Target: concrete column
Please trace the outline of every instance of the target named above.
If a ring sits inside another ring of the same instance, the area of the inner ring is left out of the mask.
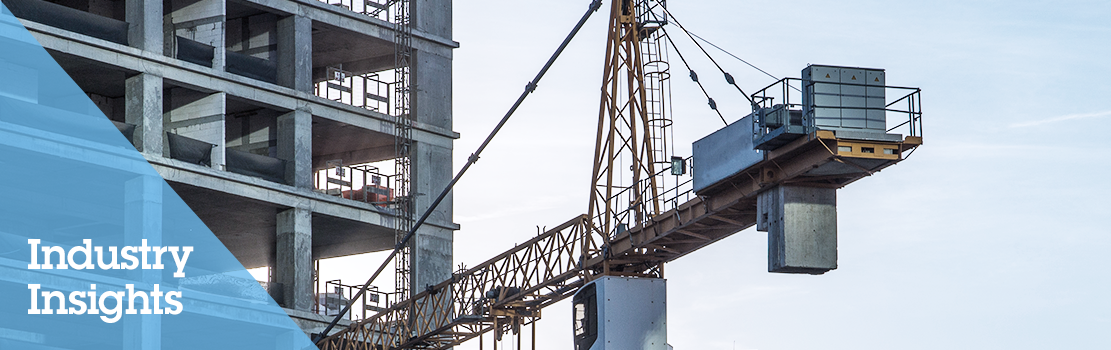
[[[448,39],[452,38],[452,0],[413,0],[412,17],[413,22],[418,30]]]
[[[768,231],[768,266],[769,272],[821,274],[837,268],[837,238],[836,189],[780,185],[758,195],[757,230]]]
[[[412,70],[413,94],[410,106],[418,121],[424,123],[448,129],[452,129],[452,58],[422,51],[414,51],[414,66]]]
[[[223,170],[225,165],[226,129],[225,123],[226,103],[226,93],[221,92],[210,94],[182,88],[173,88],[168,92],[170,109],[164,113],[163,123],[166,130],[176,134],[217,145],[213,149],[211,157],[211,167]]]
[[[312,188],[312,114],[305,110],[296,110],[277,117],[277,154],[278,158],[286,161],[285,174],[286,183],[301,188]]]
[[[127,245],[139,245],[144,238],[148,246],[162,246],[162,208],[163,182],[161,178],[156,176],[139,176],[124,183],[124,238]],[[122,319],[124,330],[123,349],[133,350],[161,348],[161,315],[128,315]],[[132,276],[131,280],[141,279],[144,284],[162,283],[162,270],[134,270],[129,272]],[[137,290],[143,286],[136,285]]]
[[[132,141],[137,150],[145,154],[161,155],[163,151],[163,77],[151,74],[141,73],[127,79],[125,83],[125,122],[136,126]]]
[[[277,24],[278,84],[303,92],[312,93],[312,22],[308,17],[299,15],[292,15],[279,20]]]
[[[125,5],[125,15],[126,21],[130,24],[128,32],[128,39],[130,46],[147,51],[160,52],[163,48],[163,1],[126,0]]]
[[[428,285],[434,285],[450,277],[452,266],[452,231],[425,224],[419,229],[412,243],[411,278],[413,291],[421,291]],[[411,172],[411,184],[414,193],[423,194],[416,197],[416,209],[414,217],[418,217],[424,213],[439,194],[451,180],[452,174],[451,161],[452,153],[451,149],[423,143],[414,143]],[[452,223],[452,213],[453,199],[450,192],[429,218],[427,223],[434,224],[447,225]]]
[[[282,304],[287,308],[306,311],[310,311],[313,304],[313,296],[312,275],[313,271],[312,254],[312,239],[311,210],[302,208],[291,208],[278,213],[277,218],[276,260],[273,272],[275,281],[281,284],[283,288],[283,297]]]
[[[415,199],[415,213],[414,217],[418,217],[426,211],[434,200],[450,181],[453,175],[452,162],[452,149],[420,142],[414,142],[411,157],[412,166],[410,171],[411,187],[414,194],[418,194]],[[446,224],[452,223],[453,214],[452,210],[453,202],[453,194],[449,193],[427,221],[431,223]]]
[[[214,47],[213,69],[224,70],[226,53],[226,0],[170,0],[170,13],[166,15],[164,29],[164,40],[165,54],[172,57],[176,55],[176,37],[180,36],[192,40]]]
[[[428,286],[437,284],[451,278],[453,257],[453,231],[429,225],[422,225],[411,242],[410,279],[411,283],[410,288],[413,294],[421,292]]]

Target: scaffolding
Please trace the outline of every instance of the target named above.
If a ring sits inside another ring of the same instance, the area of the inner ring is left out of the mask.
[[[394,110],[395,156],[395,167],[394,180],[396,219],[394,227],[396,245],[406,245],[400,249],[395,261],[395,286],[396,300],[403,300],[409,298],[410,276],[411,244],[404,244],[403,239],[412,227],[415,204],[410,182],[410,172],[412,149],[412,118],[410,106],[411,95],[410,82],[410,70],[412,66],[412,27],[409,0],[393,1],[391,9],[393,13],[395,51],[394,88],[395,101]]]

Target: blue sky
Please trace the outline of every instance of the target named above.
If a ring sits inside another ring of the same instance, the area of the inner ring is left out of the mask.
[[[925,145],[907,161],[839,190],[839,269],[822,276],[775,275],[766,272],[766,234],[749,229],[669,265],[669,341],[677,349],[1086,349],[1111,347],[1111,300],[1111,274],[1103,267],[1111,264],[1111,204],[1107,175],[1111,158],[1105,138],[1111,119],[1111,86],[1104,78],[1111,76],[1111,4],[1097,1],[940,1],[908,3],[877,1],[672,1],[669,8],[688,29],[778,76],[796,77],[808,63],[885,68],[889,85],[922,87]],[[596,14],[455,191],[455,220],[463,226],[455,237],[455,262],[474,265],[536,234],[537,226],[553,226],[586,211],[606,28],[604,10]],[[458,169],[582,14],[589,1],[471,0],[454,4],[454,39],[462,44],[454,56],[454,129],[464,136],[455,143]],[[678,154],[690,155],[689,143],[723,126],[673,55],[673,94]],[[712,66],[674,27],[670,30],[730,122],[748,113],[744,98],[720,79]],[[571,349],[570,306],[565,302],[547,308],[539,327],[539,349]],[[774,81],[720,52],[710,51],[748,92]]]

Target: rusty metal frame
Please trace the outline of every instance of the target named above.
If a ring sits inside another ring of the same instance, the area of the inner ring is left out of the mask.
[[[582,239],[588,222],[584,214],[541,234],[479,265],[453,275],[452,279],[431,287],[367,319],[355,323],[316,344],[323,350],[392,349],[421,348],[442,349],[457,345],[499,327],[499,333],[532,323],[540,317],[540,309],[570,296],[583,284],[580,274],[581,251],[577,243]]]
[[[611,236],[622,225],[633,225],[644,221],[660,212],[660,205],[655,175],[655,164],[650,123],[645,104],[647,100],[641,46],[641,29],[637,20],[639,7],[635,0],[613,0],[611,4],[608,39],[603,74],[595,152],[590,195],[587,214],[593,221],[589,233],[582,242],[583,250],[589,255],[604,255]],[[629,186],[640,187],[631,189],[627,203],[620,200],[617,193],[624,192],[618,183],[625,174],[625,168],[614,164],[626,159],[630,160],[629,172],[632,176]],[[607,273],[611,270],[605,265],[601,273]]]

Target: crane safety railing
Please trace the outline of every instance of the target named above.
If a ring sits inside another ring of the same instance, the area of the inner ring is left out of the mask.
[[[887,98],[884,107],[869,107],[825,106],[815,104],[811,107],[819,108],[860,109],[881,110],[885,111],[887,123],[899,123],[885,128],[888,133],[894,132],[909,136],[922,137],[922,127],[921,88],[894,86],[883,86],[849,83],[836,83],[840,85],[857,86],[868,88],[883,87],[885,96],[891,97],[898,96],[898,98]],[[782,105],[792,110],[805,110],[802,101],[803,93],[798,91],[807,91],[804,80],[797,78],[784,78],[753,93],[751,97],[759,108],[771,108]],[[809,128],[813,127],[813,115],[803,117],[803,125]],[[810,87],[814,84],[819,82],[811,82]]]
[[[611,239],[622,233],[626,229],[646,224],[652,221],[652,216],[670,211],[691,200],[695,196],[693,192],[693,176],[687,171],[693,168],[693,156],[678,159],[674,159],[669,163],[659,163],[665,165],[652,176],[657,179],[657,183],[661,183],[660,179],[669,176],[674,176],[673,185],[664,189],[653,196],[650,191],[651,179],[643,179],[635,186],[626,187],[614,194],[615,203],[632,203],[629,207],[620,211],[614,216],[617,221],[616,229],[611,234]],[[639,220],[634,213],[654,202],[660,203],[660,213],[649,213],[652,215],[642,215]],[[592,219],[600,220],[602,216],[598,215]],[[643,198],[643,201],[635,201],[636,198]]]

